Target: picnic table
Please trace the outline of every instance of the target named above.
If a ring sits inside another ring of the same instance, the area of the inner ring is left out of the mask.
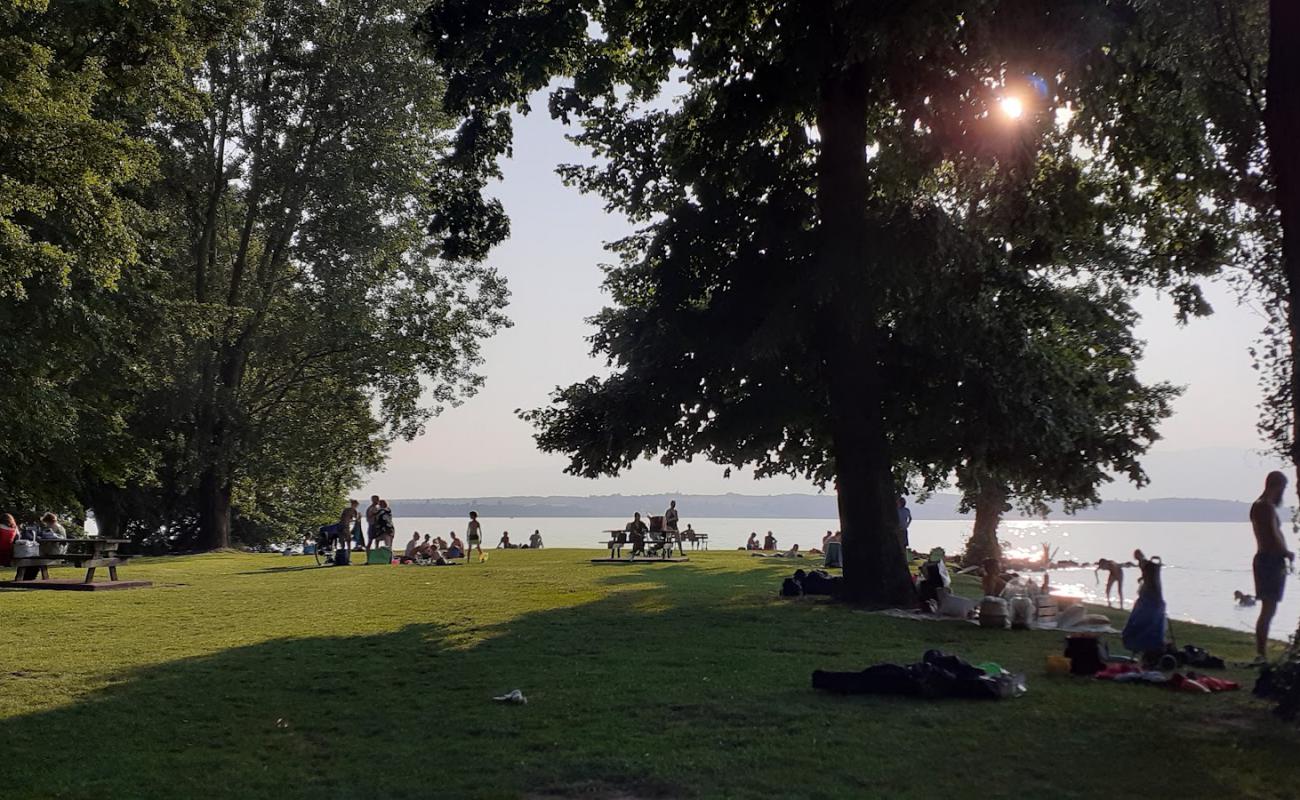
[[[67,552],[27,558],[14,558],[11,563],[17,570],[15,582],[30,582],[23,577],[28,568],[38,568],[42,580],[49,580],[48,567],[66,565],[87,568],[84,584],[92,583],[97,568],[108,567],[111,582],[118,580],[117,568],[131,557],[117,553],[119,545],[130,542],[124,539],[111,539],[95,537],[83,539],[55,538],[38,540],[39,544],[52,543],[66,545]]]
[[[679,546],[684,540],[679,531],[654,531],[646,533],[644,543],[647,555],[658,555],[662,560],[671,557],[674,544]],[[624,529],[602,531],[611,537],[607,540],[600,543],[610,549],[610,558],[621,557],[622,548],[631,546],[630,533]]]

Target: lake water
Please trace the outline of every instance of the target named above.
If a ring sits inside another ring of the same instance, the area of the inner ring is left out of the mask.
[[[999,538],[1010,545],[1009,556],[1037,557],[1044,542],[1057,551],[1056,558],[1092,562],[1104,557],[1117,561],[1131,561],[1134,548],[1164,559],[1164,592],[1171,617],[1248,631],[1253,629],[1258,609],[1236,607],[1233,590],[1254,594],[1251,564],[1255,546],[1249,523],[1188,523],[1015,520],[1002,523]],[[502,531],[510,531],[512,542],[523,543],[534,530],[540,530],[547,547],[596,549],[605,538],[601,531],[623,527],[626,518],[486,518],[482,520],[485,546],[495,545]],[[696,529],[709,534],[711,550],[734,549],[743,546],[750,532],[774,532],[782,550],[797,542],[805,550],[819,545],[826,530],[837,526],[833,519],[765,519],[722,518],[682,519],[683,529],[689,521]],[[922,551],[938,545],[953,553],[960,550],[971,528],[970,521],[914,521],[910,531],[911,546]],[[1104,604],[1104,575],[1099,583],[1091,569],[1064,569],[1051,572],[1051,583],[1062,590]],[[413,530],[444,535],[453,529],[464,536],[465,518],[397,518],[398,547],[402,547]],[[1287,593],[1272,627],[1273,636],[1284,639],[1295,631],[1300,614],[1300,586],[1288,581]],[[1126,568],[1124,584],[1126,607],[1136,598],[1138,570]]]

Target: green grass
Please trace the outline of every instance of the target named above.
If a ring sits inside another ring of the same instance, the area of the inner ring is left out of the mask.
[[[985,631],[969,624],[898,621],[815,599],[781,601],[774,590],[792,565],[766,563],[734,553],[693,554],[689,565],[592,566],[580,550],[494,552],[488,564],[445,568],[387,567],[313,568],[310,558],[228,554],[133,561],[122,577],[156,581],[156,588],[108,593],[0,592],[0,797],[175,798],[573,797],[1206,798],[1296,797],[1297,732],[1274,719],[1246,692],[1201,697],[1043,674],[1044,657],[1062,650],[1059,633]],[[1029,695],[1001,703],[830,696],[810,690],[812,669],[856,669],[881,660],[912,662],[931,646],[1028,673]],[[1179,622],[1176,633],[1234,661],[1252,655],[1244,635]],[[489,698],[517,687],[529,697],[525,707],[498,705]]]

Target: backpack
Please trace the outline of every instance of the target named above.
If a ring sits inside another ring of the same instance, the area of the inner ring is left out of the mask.
[[[1066,640],[1064,655],[1071,660],[1071,673],[1078,675],[1093,675],[1105,668],[1109,653],[1105,644],[1101,639],[1090,636],[1069,636]]]
[[[350,557],[351,551],[345,547],[336,550],[334,557],[334,566],[346,566],[350,565]]]
[[[804,595],[803,588],[800,582],[793,578],[785,578],[782,583],[781,594],[784,597],[795,597]]]

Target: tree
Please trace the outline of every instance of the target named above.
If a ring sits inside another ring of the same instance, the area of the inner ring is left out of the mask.
[[[965,560],[968,564],[1002,556],[996,530],[1003,514],[1012,508],[1011,501],[1032,513],[1047,514],[1047,501],[1061,500],[1067,513],[1100,502],[1099,490],[1116,472],[1139,487],[1147,480],[1138,458],[1158,439],[1157,424],[1172,413],[1170,403],[1179,391],[1168,384],[1144,385],[1137,379],[1136,368],[1142,349],[1132,332],[1137,317],[1119,291],[1101,292],[1091,285],[1045,289],[1055,295],[1055,302],[1022,303],[1007,311],[1000,322],[1015,333],[1012,340],[981,351],[1009,356],[1005,359],[986,359],[978,371],[963,378],[960,392],[967,397],[959,403],[953,426],[938,433],[947,448],[958,447],[963,459],[955,468],[963,511],[975,511],[972,535],[966,544]]]
[[[243,22],[249,3],[239,0],[178,4],[169,2],[91,3],[37,0],[0,5],[0,244],[0,325],[9,333],[0,339],[0,360],[12,378],[0,400],[0,506],[33,513],[39,508],[80,509],[91,485],[144,479],[154,467],[150,451],[131,436],[126,423],[143,386],[156,377],[149,368],[150,336],[157,314],[150,298],[135,288],[147,282],[145,237],[156,221],[139,196],[156,177],[158,156],[147,131],[165,114],[186,114],[194,108],[195,96],[185,73],[214,41]]]
[[[25,282],[38,277],[66,285],[75,271],[107,286],[138,259],[140,211],[131,194],[155,174],[156,157],[141,129],[166,108],[177,109],[191,101],[183,73],[217,37],[242,21],[249,4],[241,0],[214,0],[202,6],[153,1],[89,4],[64,0],[6,0],[0,8],[0,124],[6,142],[0,149],[0,172],[6,179],[0,189],[0,296],[25,296]]]
[[[192,80],[206,95],[203,115],[172,118],[159,135],[164,177],[149,200],[170,221],[157,243],[161,279],[155,294],[166,309],[166,341],[154,355],[167,379],[142,402],[133,423],[140,438],[157,443],[169,468],[164,492],[176,504],[172,540],[210,549],[229,546],[234,506],[249,525],[280,517],[281,527],[297,528],[303,497],[337,502],[363,471],[378,467],[390,438],[415,436],[428,416],[477,387],[478,340],[504,324],[505,286],[472,250],[438,249],[424,228],[455,201],[455,188],[439,181],[439,160],[450,121],[438,107],[439,72],[417,52],[404,4],[385,0],[313,3],[267,0],[245,30],[210,51]]]
[[[836,483],[845,542],[845,579],[855,600],[892,604],[908,598],[910,585],[897,533],[895,465],[907,461],[889,421],[917,416],[892,369],[946,347],[942,315],[906,314],[950,289],[978,297],[980,271],[990,263],[1014,264],[1022,272],[1062,264],[1176,286],[1191,304],[1197,297],[1187,277],[1205,271],[1210,255],[1165,251],[1178,223],[1193,224],[1202,214],[1192,202],[1141,221],[1138,172],[1097,152],[1096,165],[1084,168],[1070,154],[1073,130],[1056,134],[1056,158],[1040,165],[1041,142],[1054,132],[1053,112],[1089,91],[1092,66],[1108,57],[1104,45],[1122,36],[1131,10],[1121,4],[1012,2],[897,4],[886,8],[859,3],[623,2],[616,0],[481,3],[439,0],[421,17],[420,34],[448,75],[448,109],[466,118],[457,153],[480,176],[510,143],[505,106],[527,107],[527,95],[561,73],[573,81],[551,94],[551,114],[584,125],[575,139],[603,160],[596,168],[567,170],[567,177],[645,227],[614,247],[621,259],[606,281],[615,307],[599,314],[592,349],[610,359],[614,374],[557,391],[552,408],[525,414],[539,426],[539,445],[571,454],[570,472],[591,476],[613,473],[645,455],[670,463],[702,454],[722,464],[754,464],[759,476],[786,471]],[[965,221],[990,205],[1027,232],[993,241]],[[1006,125],[996,110],[1004,94],[1023,95],[1029,125]],[[1058,179],[1062,190],[1025,203],[1025,186]],[[682,85],[676,101],[664,103],[662,89],[670,80]],[[1067,229],[1039,238],[1042,223],[1053,219]],[[1084,191],[1099,182],[1109,191],[1100,197]]]

